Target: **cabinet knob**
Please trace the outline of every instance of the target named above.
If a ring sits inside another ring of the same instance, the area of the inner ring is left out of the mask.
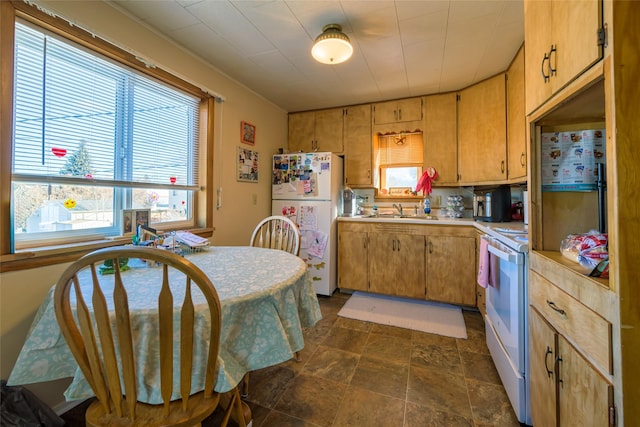
[[[549,346],[547,346],[547,349],[545,355],[545,368],[549,379],[550,378],[553,376],[553,371],[549,369],[548,364],[548,357],[549,355],[553,355],[553,352]]]
[[[525,159],[526,159],[524,151],[521,155],[520,160],[521,166],[524,167],[526,166]]]
[[[504,174],[505,172],[505,162],[503,159],[501,162],[501,173]]]
[[[563,385],[563,381],[561,378],[561,376],[560,365],[563,360],[561,356],[557,356],[555,360],[555,363],[557,375],[557,380],[558,384]]]
[[[566,311],[558,307],[553,301],[547,300],[546,299],[547,304],[555,311],[561,315],[566,315]]]
[[[550,71],[549,75],[552,76],[556,75],[556,72],[557,68],[552,66],[551,63],[551,57],[553,53],[554,58],[554,62],[557,61],[557,50],[555,45],[551,45],[548,58],[549,58],[548,62],[549,66],[549,71]]]
[[[541,71],[543,79],[545,83],[549,81],[550,77],[550,71],[549,73],[545,73],[545,62],[547,62],[548,64],[549,58],[549,57],[545,51],[541,64]],[[549,69],[549,66],[547,66],[547,69]]]

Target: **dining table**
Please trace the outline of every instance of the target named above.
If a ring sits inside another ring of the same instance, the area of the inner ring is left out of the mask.
[[[313,327],[322,317],[317,297],[305,263],[301,258],[281,250],[244,246],[214,246],[185,256],[209,277],[217,291],[221,306],[221,330],[216,391],[222,393],[229,391],[238,385],[247,372],[269,367],[289,360],[304,347],[304,328]],[[73,357],[58,326],[53,303],[54,284],[37,311],[26,340],[8,379],[8,385],[20,385],[73,377],[64,394],[66,400],[86,399],[94,395]],[[161,269],[130,259],[131,268],[121,274],[129,276],[127,282],[136,284],[127,289],[133,329],[144,344],[137,351],[136,357],[143,370],[148,371],[158,362],[158,319],[155,310],[160,284]],[[141,401],[154,404],[161,403],[159,377],[145,378],[139,391]],[[196,336],[201,337],[201,343],[206,341],[210,325],[209,316],[196,316]],[[193,365],[203,373],[206,362],[206,353],[195,350]],[[204,390],[204,375],[193,376],[192,393]],[[202,304],[198,304],[198,292],[194,292],[196,310],[207,310],[202,296]],[[174,316],[179,316],[180,295],[176,292]],[[105,275],[100,278],[107,281],[114,280]],[[83,286],[90,287],[90,280]]]

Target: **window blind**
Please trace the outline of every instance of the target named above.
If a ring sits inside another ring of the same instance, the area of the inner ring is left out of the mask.
[[[177,90],[126,67],[45,32],[17,22],[15,53],[15,118],[13,180],[45,182],[91,181],[91,185],[125,187],[198,189],[198,107],[200,99]]]
[[[401,134],[381,135],[378,140],[379,144],[378,153],[379,151],[379,162],[380,166],[405,165],[411,165],[422,166],[423,162],[423,142],[422,133],[413,133],[411,134]]]

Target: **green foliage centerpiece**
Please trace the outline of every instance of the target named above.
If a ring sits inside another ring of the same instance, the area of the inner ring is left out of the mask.
[[[114,274],[115,270],[113,263],[113,259],[107,259],[99,268],[99,272],[101,275]],[[128,265],[128,258],[119,258],[119,266],[121,272],[129,270],[130,268]]]

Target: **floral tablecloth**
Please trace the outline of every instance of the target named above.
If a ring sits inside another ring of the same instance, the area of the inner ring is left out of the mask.
[[[300,258],[279,250],[248,247],[213,247],[206,251],[186,256],[207,274],[217,290],[222,309],[222,323],[218,378],[215,388],[217,392],[226,392],[236,386],[247,372],[281,363],[292,358],[295,352],[304,348],[302,327],[312,327],[321,317],[318,301],[304,262]],[[73,381],[65,393],[66,400],[85,399],[93,395],[67,346],[56,321],[53,305],[53,286],[36,314],[25,343],[8,380],[9,385],[26,384],[73,377]],[[149,372],[157,362],[157,316],[152,315],[152,309],[157,303],[160,268],[133,268],[122,274],[135,275],[136,291],[132,292],[128,288],[134,333],[143,334],[147,344],[137,352],[143,368]],[[159,379],[146,379],[138,384],[141,400],[151,403],[161,403]],[[204,374],[194,376],[192,393],[204,389]],[[204,323],[195,325],[202,337],[206,337],[209,325],[206,316],[198,316]],[[195,364],[203,373],[205,361],[196,348]],[[181,302],[183,294],[174,293],[174,301]],[[174,383],[178,381],[176,369]]]

